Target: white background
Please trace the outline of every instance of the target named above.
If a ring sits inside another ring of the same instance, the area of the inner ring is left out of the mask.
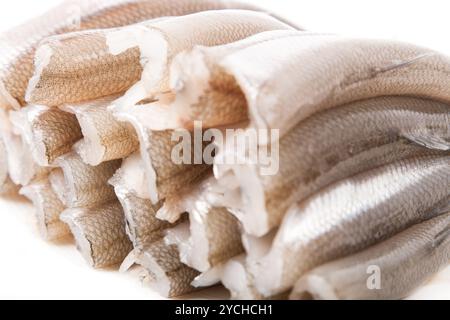
[[[115,272],[92,270],[84,262],[70,243],[56,245],[47,243],[40,238],[35,225],[32,207],[28,203],[5,200],[0,200],[0,298],[65,299],[154,299],[159,297],[148,288],[141,285],[134,274],[119,274]],[[304,1],[292,0],[249,0],[249,1],[277,12],[309,30],[375,38],[386,38],[406,41],[426,46],[450,54],[450,5],[448,1],[424,1],[380,0],[376,1],[346,0],[308,0]],[[61,0],[10,0],[0,2],[0,32],[17,25],[59,3]],[[413,294],[412,298],[433,298],[450,299],[450,268],[447,268],[430,283]],[[195,295],[199,298],[207,296],[218,297],[216,292]]]

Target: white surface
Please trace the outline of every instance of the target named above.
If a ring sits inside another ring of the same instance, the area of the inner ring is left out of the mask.
[[[158,299],[158,295],[140,284],[135,275],[126,275],[110,271],[97,271],[88,267],[70,243],[57,245],[45,242],[40,238],[37,230],[31,205],[23,202],[16,202],[0,199],[0,206],[0,299],[13,299],[17,298],[38,299]],[[302,1],[294,0],[253,0],[253,2],[271,9],[310,30],[368,37],[388,38],[407,41],[427,46],[450,54],[450,42],[447,37],[450,29],[450,20],[448,16],[450,5],[448,1],[400,1],[384,0],[380,1],[343,0],[339,1],[311,0]],[[13,0],[0,2],[0,32],[25,21],[30,18],[45,11],[60,0]],[[429,284],[416,292],[412,298],[450,299],[450,268],[447,268]],[[206,297],[206,294],[198,294],[198,298]]]

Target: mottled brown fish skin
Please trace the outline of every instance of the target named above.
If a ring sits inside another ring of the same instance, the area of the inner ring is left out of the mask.
[[[66,205],[69,207],[93,207],[116,199],[113,187],[108,184],[108,180],[112,177],[114,173],[121,165],[121,161],[117,160],[105,162],[97,166],[90,166],[84,163],[78,155],[74,153],[70,153],[58,158],[57,164],[63,171],[65,183],[65,192]]]
[[[68,224],[72,231],[76,239],[78,248],[90,264],[95,268],[101,268],[115,266],[121,263],[133,248],[132,244],[127,235],[125,229],[125,222],[122,208],[119,202],[115,201],[101,206],[90,209],[69,209],[62,214],[62,220]]]
[[[102,0],[83,4],[77,1],[67,1],[40,17],[26,24],[16,28],[3,35],[0,39],[1,46],[5,52],[1,51],[3,57],[0,62],[0,77],[5,95],[0,101],[3,107],[18,107],[25,104],[24,98],[28,82],[34,71],[33,59],[36,47],[41,40],[48,36],[75,31],[123,26],[158,17],[182,15],[205,10],[232,8],[252,9],[255,7],[235,2],[204,0],[187,1],[177,0],[168,2],[163,0]]]
[[[178,248],[174,245],[166,245],[163,239],[149,244],[138,254],[142,257],[138,258],[137,263],[141,265],[155,278],[153,286],[159,293],[166,297],[175,297],[190,293],[199,289],[191,287],[191,283],[199,273],[195,270],[186,266],[180,262]]]

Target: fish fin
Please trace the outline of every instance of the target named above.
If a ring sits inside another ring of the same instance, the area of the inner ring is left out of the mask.
[[[443,138],[442,137],[424,133],[420,133],[410,132],[408,133],[404,133],[403,136],[408,140],[412,142],[430,149],[434,149],[438,150],[449,151],[450,149],[450,141]]]

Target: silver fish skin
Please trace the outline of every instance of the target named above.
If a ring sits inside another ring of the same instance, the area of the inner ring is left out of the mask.
[[[356,252],[388,238],[409,227],[439,214],[441,207],[448,205],[450,194],[450,156],[423,156],[395,163],[362,173],[329,186],[307,199],[293,205],[284,219],[267,254],[263,257],[249,263],[249,269],[254,278],[254,286],[264,296],[272,296],[289,290],[301,276],[310,270],[322,264]]]
[[[432,50],[405,43],[395,41],[354,38],[322,34],[282,38],[256,44],[228,56],[217,64],[235,79],[246,98],[251,122],[250,127],[260,129],[279,129],[281,137],[300,121],[318,112],[358,100],[384,96],[414,96],[449,102],[447,73],[450,68],[450,58]]]
[[[414,226],[385,241],[356,254],[324,265],[314,269],[298,280],[290,296],[291,299],[305,299],[309,298],[322,299],[400,299],[405,297],[449,263],[450,259],[450,214],[449,212]],[[379,281],[374,277],[380,276]]]
[[[215,164],[215,170],[221,175],[230,171],[236,184],[240,186],[241,195],[239,199],[234,199],[225,205],[239,211],[239,217],[247,233],[261,237],[280,224],[286,211],[293,202],[303,200],[327,185],[353,175],[400,160],[415,156],[444,152],[450,148],[450,114],[448,105],[437,101],[408,97],[381,97],[351,103],[316,114],[298,124],[279,140],[279,157],[271,157],[274,162],[278,160],[280,169],[274,174],[264,174],[265,164],[220,164]],[[225,156],[235,151],[226,149],[220,152]]]

